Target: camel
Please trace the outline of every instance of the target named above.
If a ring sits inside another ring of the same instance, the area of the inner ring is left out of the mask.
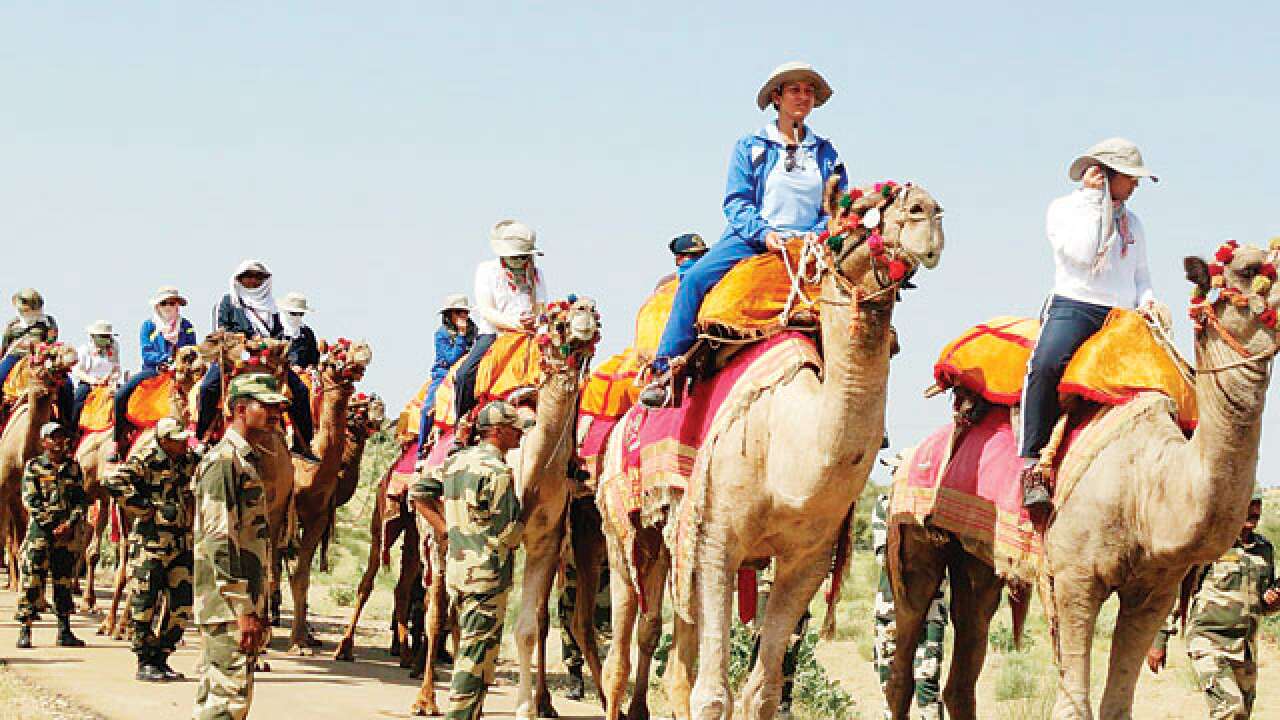
[[[702,720],[730,717],[734,707],[728,683],[730,616],[737,569],[775,558],[775,584],[761,629],[758,658],[743,688],[742,713],[751,720],[773,717],[780,699],[782,658],[797,622],[831,566],[837,540],[868,477],[882,441],[889,362],[896,337],[890,321],[902,282],[920,267],[934,268],[940,260],[943,244],[940,207],[922,187],[884,183],[842,196],[835,181],[826,187],[824,204],[831,218],[823,244],[810,240],[806,248],[822,259],[819,301],[824,369],[804,368],[758,397],[713,441],[700,448],[695,474],[677,512],[692,521],[686,545],[676,545],[689,571],[674,573],[675,607],[686,634],[696,624],[698,671],[689,699],[690,716]],[[620,648],[617,662],[610,656],[609,689],[625,683],[623,629],[615,624],[615,647]],[[615,618],[634,616],[632,592],[613,590]],[[624,582],[620,564],[612,582]]]
[[[1060,498],[1044,537],[1045,567],[1039,585],[1042,602],[1054,628],[1060,680],[1053,718],[1087,720],[1094,717],[1090,695],[1090,649],[1100,607],[1113,593],[1119,597],[1107,678],[1098,714],[1102,718],[1129,718],[1143,658],[1177,598],[1181,580],[1193,565],[1211,563],[1231,546],[1242,525],[1255,480],[1264,403],[1277,342],[1274,318],[1280,291],[1270,283],[1278,250],[1223,246],[1216,258],[1225,265],[1210,265],[1195,256],[1184,260],[1187,277],[1194,285],[1192,316],[1197,319],[1195,390],[1200,422],[1189,440],[1168,413],[1162,411],[1139,414],[1090,458],[1071,445],[1061,460],[1064,466],[1074,461],[1082,471],[1068,497]],[[943,699],[954,718],[975,718],[974,688],[987,644],[987,630],[998,601],[1001,579],[985,564],[964,552],[952,538],[902,524],[902,546],[895,588],[901,583],[906,597],[896,598],[899,649],[916,646],[926,594],[935,591],[945,570],[952,576],[956,650]],[[910,698],[910,670],[895,666],[889,689],[892,706],[902,718]],[[1216,299],[1204,299],[1217,287],[1225,287]],[[897,656],[908,665],[911,653],[900,651]],[[958,577],[968,588],[953,589]]]
[[[9,415],[0,435],[0,533],[8,574],[8,590],[16,592],[19,588],[19,569],[20,547],[26,532],[27,514],[21,500],[21,479],[26,463],[39,453],[39,429],[53,418],[58,384],[69,381],[67,374],[77,361],[75,349],[59,343],[34,345],[29,351],[26,362],[27,382]],[[18,373],[21,368],[15,367],[11,374]]]
[[[354,384],[361,380],[372,357],[369,347],[363,343],[340,342],[327,348],[319,367],[319,381],[313,392],[321,396],[318,431],[312,441],[312,450],[321,462],[315,463],[299,458],[294,458],[294,513],[301,530],[296,557],[290,576],[294,611],[289,653],[309,657],[319,643],[310,635],[307,622],[307,598],[313,557],[323,538],[330,532],[336,506],[339,478],[345,466],[348,429],[348,406],[354,392]]]

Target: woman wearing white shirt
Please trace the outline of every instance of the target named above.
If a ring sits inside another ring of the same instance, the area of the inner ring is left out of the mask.
[[[533,334],[538,316],[547,302],[546,285],[534,261],[535,256],[543,254],[536,249],[536,233],[528,226],[516,220],[504,220],[495,224],[490,232],[490,244],[497,258],[480,263],[475,274],[476,305],[471,315],[477,329],[474,345],[456,374],[454,384],[456,419],[460,421],[475,405],[475,380],[480,363],[499,333],[516,332]]]
[[[1025,505],[1037,519],[1045,518],[1052,505],[1047,478],[1034,467],[1061,413],[1057,388],[1067,365],[1078,348],[1100,329],[1114,307],[1150,309],[1154,305],[1143,228],[1137,216],[1125,206],[1143,177],[1158,180],[1145,166],[1138,148],[1128,140],[1113,138],[1098,143],[1073,162],[1069,170],[1070,180],[1082,182],[1079,189],[1050,203],[1046,221],[1048,238],[1055,254],[1055,285],[1043,315],[1042,329],[1029,361],[1022,399],[1020,455],[1025,461],[1021,476]]]
[[[78,347],[78,361],[71,371],[71,375],[77,381],[70,426],[73,433],[79,432],[79,420],[85,403],[92,388],[114,384],[120,377],[119,349],[111,323],[104,321],[98,321],[86,328],[91,341]]]

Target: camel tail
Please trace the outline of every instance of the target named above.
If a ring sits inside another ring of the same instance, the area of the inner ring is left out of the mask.
[[[850,552],[853,544],[853,518],[856,507],[856,500],[850,507],[841,526],[834,551],[831,582],[825,598],[827,606],[819,636],[823,642],[835,639],[837,613],[836,612],[840,597],[842,584],[848,572]]]
[[[1007,592],[1009,604],[1013,636],[1015,647],[1019,650],[1023,649],[1022,639],[1024,634],[1026,620],[1029,610],[1031,593],[1029,587],[1009,585]]]

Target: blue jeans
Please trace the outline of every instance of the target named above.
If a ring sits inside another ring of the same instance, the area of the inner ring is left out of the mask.
[[[292,398],[287,411],[297,437],[304,445],[310,445],[314,434],[309,391],[298,376],[291,369],[287,371],[287,382]],[[222,389],[222,378],[218,363],[211,364],[199,387],[199,406],[197,416],[196,437],[203,438],[218,415]]]
[[[1101,328],[1112,307],[1077,301],[1054,294],[1050,300],[1044,313],[1041,331],[1030,358],[1021,401],[1021,440],[1020,457],[1038,460],[1040,451],[1044,448],[1061,413],[1058,386],[1067,366],[1077,349]]]
[[[739,262],[761,253],[736,237],[718,242],[710,251],[695,262],[682,276],[656,355],[661,370],[666,360],[683,355],[691,348],[697,338],[695,323],[700,308],[707,293]]]
[[[74,393],[71,380],[68,378],[58,385],[56,392],[56,405],[58,416],[64,427],[73,432],[76,430],[75,426],[68,423],[70,419],[76,416]],[[9,374],[23,356],[11,353],[0,359],[0,387],[2,387]]]
[[[114,437],[118,446],[126,440],[128,432],[133,427],[127,417],[128,401],[137,386],[144,381],[155,377],[159,374],[156,367],[143,367],[128,380],[117,392],[114,403]]]
[[[447,375],[442,377],[433,379],[424,398],[424,401],[420,417],[419,438],[419,443],[424,443],[432,424],[436,393]]]
[[[477,336],[470,352],[463,363],[456,372],[454,383],[456,420],[460,421],[476,405],[475,392],[475,383],[477,378],[478,368],[484,356],[496,340],[497,334],[485,334]]]

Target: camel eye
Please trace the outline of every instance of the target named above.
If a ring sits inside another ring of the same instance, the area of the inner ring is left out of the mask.
[[[924,211],[921,205],[916,204],[911,207],[909,212],[912,214],[922,214]]]

